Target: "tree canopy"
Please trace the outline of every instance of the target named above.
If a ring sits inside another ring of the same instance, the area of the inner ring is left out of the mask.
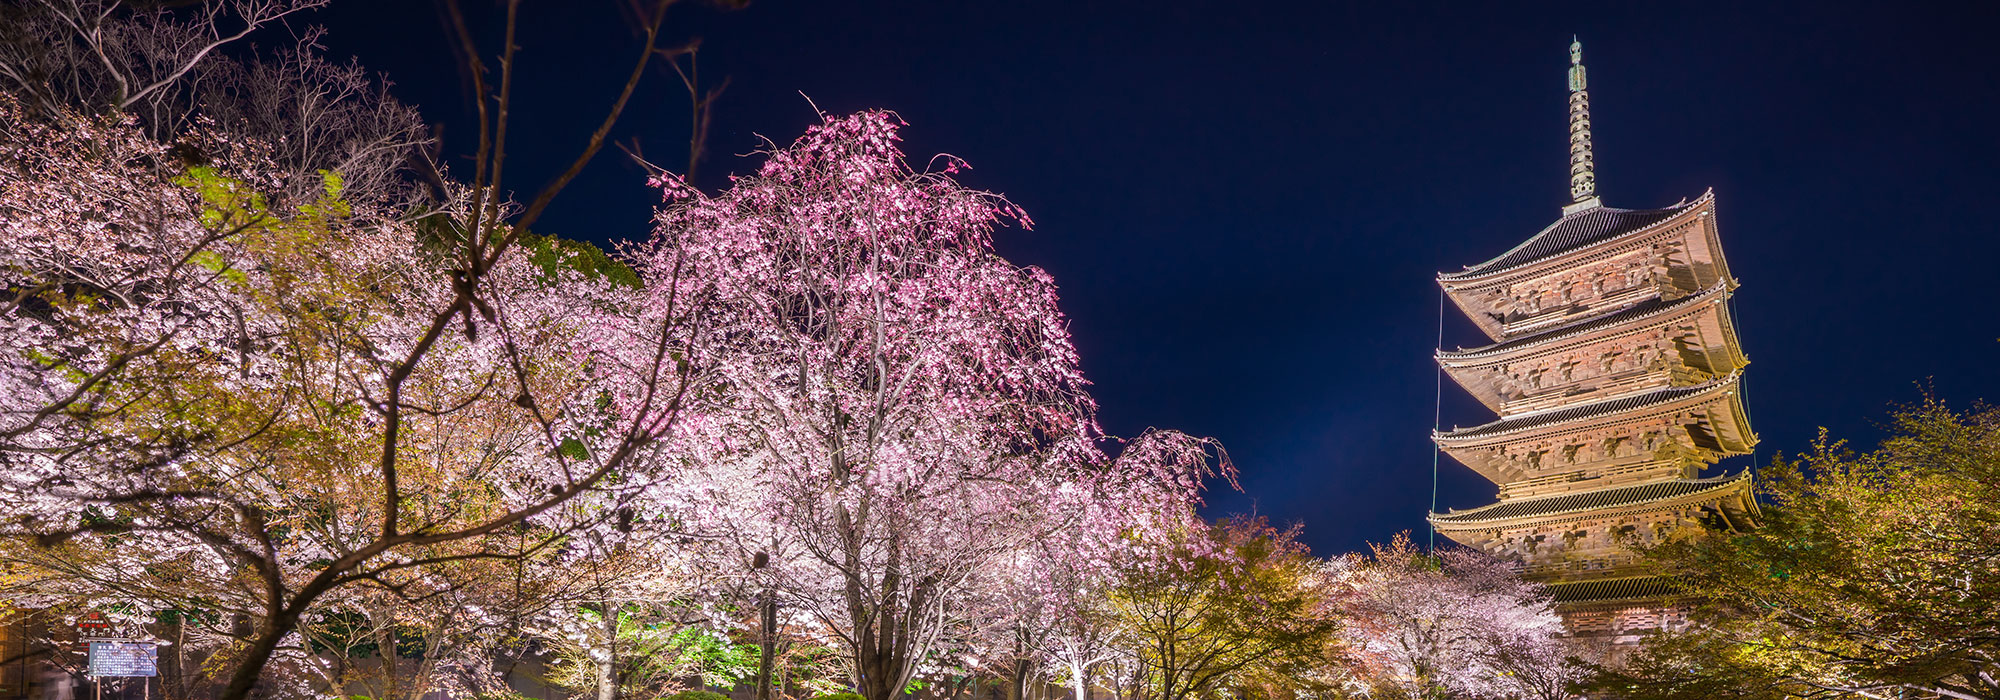
[[[1875,450],[1860,453],[1823,435],[1812,451],[1795,458],[1780,457],[1759,474],[1766,515],[1762,528],[1744,533],[1690,536],[1645,550],[1646,557],[1704,602],[1691,629],[1655,638],[1629,670],[1607,674],[1601,685],[1634,698],[1773,698],[1919,697],[1972,699],[2000,697],[2000,410],[1985,405],[1957,411],[1934,399],[1894,411],[1887,425],[1892,434]]]

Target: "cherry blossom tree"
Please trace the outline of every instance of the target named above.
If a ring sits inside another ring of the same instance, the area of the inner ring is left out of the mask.
[[[1050,276],[1000,259],[990,245],[995,225],[1028,219],[1004,198],[964,188],[949,176],[963,164],[941,156],[942,171],[916,171],[896,148],[897,121],[884,111],[826,120],[789,147],[768,149],[764,166],[717,196],[704,196],[670,175],[658,179],[670,202],[638,264],[649,290],[679,289],[709,300],[703,319],[727,346],[715,363],[730,392],[729,430],[716,431],[704,483],[731,496],[713,501],[716,510],[741,509],[731,520],[768,522],[758,531],[784,551],[768,551],[772,584],[850,654],[862,695],[884,700],[900,692],[995,577],[988,574],[1051,532],[1071,534],[1055,555],[1100,562],[1135,533],[1185,524],[1210,466],[1205,442],[1172,432],[1147,433],[1108,458]]]
[[[289,179],[273,147],[220,129],[196,129],[159,140],[128,115],[86,116],[57,105],[31,112],[10,100],[0,105],[0,193],[4,342],[0,406],[0,527],[21,563],[35,568],[19,600],[135,611],[184,611],[230,645],[216,664],[229,678],[217,697],[238,700],[285,665],[316,663],[301,630],[315,619],[363,608],[369,593],[410,601],[439,600],[455,588],[441,570],[539,555],[585,532],[614,531],[627,502],[671,475],[672,464],[649,458],[702,399],[706,374],[700,329],[672,292],[649,296],[569,267],[541,265],[522,253],[522,233],[599,147],[650,61],[665,2],[644,16],[646,41],[631,77],[568,171],[520,207],[500,198],[513,48],[511,7],[493,114],[486,71],[474,70],[485,125],[471,185],[446,185],[437,210],[416,221],[345,198],[343,176],[329,171],[310,200],[279,197]],[[159,90],[126,79],[114,92],[124,107]],[[304,688],[275,676],[269,688]]]
[[[1023,563],[1015,585],[1021,589],[1011,597],[1031,602],[1032,606],[1020,614],[1019,626],[1031,630],[1027,635],[1036,641],[1031,651],[1035,665],[1043,669],[1051,680],[1068,687],[1077,700],[1087,700],[1095,679],[1107,676],[1115,684],[1117,673],[1105,673],[1123,661],[1136,660],[1139,643],[1133,628],[1122,623],[1112,596],[1140,556],[1156,555],[1159,543],[1143,543],[1141,548],[1119,557],[1112,568],[1055,556],[1033,556]]]
[[[1608,644],[1606,640],[1569,638],[1517,629],[1502,629],[1490,639],[1493,665],[1501,673],[1501,685],[1511,697],[1527,700],[1572,700],[1592,675],[1591,666],[1583,658],[1602,658]]]
[[[1582,677],[1582,667],[1571,660],[1559,637],[1562,627],[1541,587],[1520,578],[1508,564],[1471,550],[1447,548],[1433,557],[1412,546],[1406,534],[1372,548],[1372,556],[1339,558],[1328,565],[1338,584],[1348,652],[1355,673],[1370,686],[1375,696],[1412,700],[1453,697],[1488,698],[1565,698],[1568,686]]]

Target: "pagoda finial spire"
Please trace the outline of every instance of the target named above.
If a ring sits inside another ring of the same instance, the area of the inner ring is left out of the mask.
[[[1595,189],[1594,157],[1592,152],[1587,84],[1580,41],[1574,37],[1569,49],[1571,66],[1568,71],[1569,104],[1570,180],[1572,203],[1564,208],[1566,214],[1593,208],[1600,205]]]

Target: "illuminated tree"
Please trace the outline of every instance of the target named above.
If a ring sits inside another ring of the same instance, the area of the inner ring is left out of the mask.
[[[1094,680],[1104,675],[1103,670],[1128,654],[1136,641],[1129,636],[1132,630],[1120,624],[1110,593],[1119,579],[1119,572],[1074,568],[1055,558],[1039,559],[1028,581],[1037,588],[1032,597],[1043,604],[1030,624],[1042,630],[1037,650],[1041,665],[1053,671],[1054,679],[1069,687],[1077,700],[1087,700]]]
[[[1148,432],[1107,458],[1052,281],[1045,272],[1004,261],[990,247],[994,226],[1027,219],[1003,198],[967,189],[948,177],[960,164],[945,156],[943,172],[914,171],[895,147],[896,121],[884,112],[829,119],[787,148],[771,148],[761,169],[710,198],[665,175],[658,180],[672,203],[661,213],[656,237],[637,265],[651,294],[701,297],[710,334],[727,348],[715,356],[719,375],[732,392],[727,430],[715,430],[691,497],[711,504],[715,527],[749,527],[744,551],[767,551],[771,584],[849,653],[863,696],[883,700],[900,692],[999,580],[991,574],[1052,534],[1064,535],[1057,556],[1102,563],[1128,535],[1180,526],[1190,517],[1207,464],[1206,443],[1174,433]]]
[[[874,700],[897,694],[925,668],[957,668],[957,651],[993,649],[994,629],[1030,630],[1052,590],[1020,585],[1035,556],[1089,578],[1130,559],[1130,547],[1188,527],[1209,462],[1210,443],[1163,430],[1116,442],[1101,433],[1048,275],[1001,260],[990,247],[994,226],[1026,218],[1002,199],[963,186],[903,162],[888,114],[831,119],[714,198],[661,177],[672,198],[653,242],[628,251],[640,276],[573,247],[524,233],[601,146],[649,62],[668,0],[643,13],[646,47],[603,122],[555,183],[519,203],[502,198],[517,5],[510,1],[499,70],[490,71],[453,2],[445,2],[479,107],[480,137],[469,183],[429,166],[422,199],[403,168],[419,139],[412,115],[385,98],[363,72],[324,63],[309,31],[296,51],[266,62],[224,60],[221,48],[316,1],[240,0],[186,12],[123,12],[117,2],[50,0],[23,6],[1,36],[0,229],[0,555],[15,565],[9,598],[59,611],[114,610],[133,626],[170,617],[196,637],[221,698],[360,689],[377,698],[417,697],[433,689],[488,690],[526,639],[565,640],[595,663],[599,698],[616,698],[631,643],[679,638],[695,620],[655,618],[675,604],[735,610],[754,597],[769,660],[779,613],[806,646],[844,649],[848,676]],[[652,625],[628,630],[619,611],[635,609]]]
[[[135,615],[177,610],[226,644],[212,665],[229,676],[218,697],[241,700],[268,674],[272,691],[307,692],[290,671],[320,664],[303,632],[317,621],[369,608],[370,595],[413,601],[443,599],[465,580],[440,575],[456,568],[535,556],[586,532],[614,532],[624,505],[670,475],[651,455],[698,401],[707,371],[687,306],[637,303],[639,293],[570,267],[540,265],[523,254],[521,234],[600,146],[650,58],[664,7],[654,7],[635,73],[567,173],[518,208],[499,197],[511,59],[499,71],[499,108],[483,133],[471,185],[442,184],[437,209],[415,219],[347,199],[341,173],[324,173],[310,198],[281,196],[295,180],[271,146],[220,128],[151,138],[128,115],[81,115],[60,105],[0,104],[0,192],[4,349],[0,364],[0,456],[5,468],[0,524],[18,562],[39,572],[18,591],[23,602],[111,608]],[[113,92],[119,108],[161,91],[124,80]],[[484,108],[488,72],[473,71]]]
[[[1296,540],[1297,529],[1275,530],[1260,519],[1238,517],[1189,532],[1156,551],[1133,561],[1110,592],[1110,609],[1131,649],[1136,697],[1177,700],[1275,682],[1296,687],[1310,684],[1316,670],[1327,661],[1340,626],[1320,563]]]
[[[1412,700],[1439,698],[1567,697],[1566,687],[1581,673],[1557,638],[1562,626],[1540,586],[1521,579],[1508,564],[1472,550],[1450,548],[1432,556],[1411,545],[1407,535],[1398,535],[1390,544],[1373,546],[1371,556],[1344,558],[1333,563],[1345,625],[1345,653],[1357,678],[1371,688],[1374,696]]]
[[[1645,549],[1645,557],[1705,601],[1690,629],[1654,638],[1627,670],[1606,674],[1601,685],[1634,698],[1825,698],[1882,697],[1982,699],[2000,697],[2000,487],[2000,410],[1982,406],[1961,413],[1931,399],[1892,414],[1892,435],[1875,451],[1858,454],[1822,436],[1813,451],[1798,459],[1779,458],[1760,472],[1760,496],[1768,503],[1760,529],[1744,533],[1690,532],[1673,541]]]

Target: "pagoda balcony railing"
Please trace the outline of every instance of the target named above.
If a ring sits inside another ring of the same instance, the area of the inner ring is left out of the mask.
[[[1587,298],[1553,305],[1517,316],[1511,314],[1503,322],[1503,332],[1505,336],[1512,338],[1528,335],[1585,318],[1593,317],[1632,305],[1663,293],[1662,284],[1643,282],[1636,285],[1608,291],[1594,299]]]
[[[1674,357],[1665,363],[1653,362],[1643,366],[1617,370],[1609,373],[1591,372],[1571,380],[1555,380],[1542,387],[1533,387],[1527,393],[1505,400],[1498,411],[1501,415],[1513,415],[1585,402],[1605,400],[1637,393],[1665,386],[1686,386],[1704,381],[1709,377],[1698,370],[1688,369]]]

